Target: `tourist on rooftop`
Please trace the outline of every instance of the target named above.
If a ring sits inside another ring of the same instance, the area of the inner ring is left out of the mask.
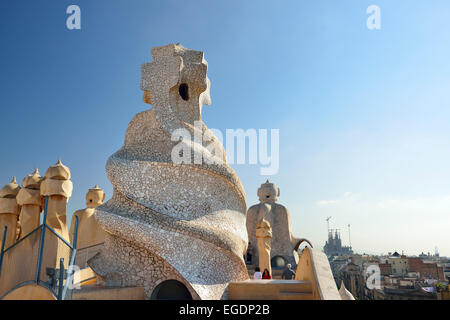
[[[256,266],[255,271],[253,278],[254,280],[258,280],[262,279],[262,273],[261,275],[260,269],[261,268],[257,267]]]
[[[252,261],[253,249],[251,242],[248,242],[248,247],[246,253],[246,262],[247,264],[251,264]]]
[[[272,278],[268,270],[266,269],[264,269],[264,271],[262,275],[262,279],[268,280],[266,279],[272,279]]]
[[[282,279],[285,280],[293,280],[295,276],[295,272],[290,268],[292,267],[291,264],[287,264],[286,268],[283,272],[282,275]]]

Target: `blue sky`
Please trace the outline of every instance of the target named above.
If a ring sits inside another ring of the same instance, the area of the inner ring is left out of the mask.
[[[72,169],[74,192],[68,207],[69,214],[84,206],[84,197],[88,188],[98,184],[111,196],[112,190],[104,169],[107,158],[122,146],[126,128],[133,115],[148,108],[143,102],[140,87],[140,64],[151,61],[151,47],[180,42],[186,47],[204,51],[209,65],[212,105],[204,108],[203,119],[209,127],[218,129],[253,128],[280,129],[280,171],[271,180],[281,187],[280,202],[290,208],[295,236],[308,238],[317,246],[322,247],[326,238],[326,216],[332,216],[331,227],[341,229],[344,242],[348,243],[347,223],[351,224],[352,245],[359,252],[384,253],[395,250],[411,254],[431,251],[437,246],[441,254],[450,255],[450,126],[450,77],[450,3],[446,1],[379,0],[307,1],[158,1],[50,0],[28,1],[17,0],[0,2],[0,86],[1,90],[0,143],[0,182],[5,185],[14,174],[20,180],[37,166],[42,173],[59,158]],[[257,202],[256,190],[267,178],[260,176],[258,166],[234,165],[246,189],[248,206]],[[71,3],[81,7],[81,30],[67,30],[66,25],[66,9]],[[381,8],[381,30],[368,30],[366,8],[374,4]]]

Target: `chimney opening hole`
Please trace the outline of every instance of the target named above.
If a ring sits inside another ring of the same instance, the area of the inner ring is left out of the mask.
[[[180,84],[179,89],[179,94],[183,100],[188,101],[189,99],[189,90],[188,85],[183,83],[184,84]]]

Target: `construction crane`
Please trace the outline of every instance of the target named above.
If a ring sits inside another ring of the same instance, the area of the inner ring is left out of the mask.
[[[328,234],[330,230],[329,225],[329,220],[333,217],[330,216],[326,218],[327,226],[327,232]]]
[[[351,239],[350,228],[350,224],[348,224],[348,228],[349,238],[349,245],[351,248]]]

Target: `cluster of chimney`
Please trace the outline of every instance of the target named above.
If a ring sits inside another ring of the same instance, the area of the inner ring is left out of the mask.
[[[72,194],[73,187],[70,169],[59,160],[55,165],[50,166],[42,178],[38,169],[24,178],[20,187],[15,177],[0,190],[0,241],[4,234],[5,227],[7,227],[4,249],[8,248],[40,226],[41,222],[41,215],[47,205],[46,224],[55,232],[68,243],[72,243],[74,230],[74,220],[72,224],[70,234],[67,226],[66,211],[67,203]],[[103,190],[97,187],[90,189],[86,196],[87,208],[76,212],[80,220],[89,224],[89,232],[84,233],[79,239],[85,245],[90,245],[90,237],[99,238],[100,230],[93,229],[91,220],[95,221],[93,215],[95,207],[103,204],[105,197]],[[83,228],[82,224],[79,224],[79,235]],[[86,217],[82,216],[86,212]]]

